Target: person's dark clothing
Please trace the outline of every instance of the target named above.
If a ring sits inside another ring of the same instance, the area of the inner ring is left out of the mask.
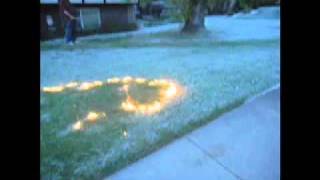
[[[68,22],[66,21],[71,20],[67,15],[66,16],[64,12],[65,10],[68,11],[71,15],[76,16],[77,14],[77,10],[73,7],[69,1],[70,0],[60,0],[59,5],[59,12],[61,17],[64,22]]]
[[[67,11],[72,15],[76,17],[77,13],[76,9],[73,7],[69,1],[70,0],[60,0],[59,5],[59,11],[65,31],[65,39],[67,43],[71,42],[75,42],[76,38],[75,36],[76,20],[74,19],[72,19],[63,12],[66,11]]]
[[[67,43],[71,42],[75,42],[76,39],[75,34],[76,20],[69,20],[66,25],[65,30],[65,39]]]

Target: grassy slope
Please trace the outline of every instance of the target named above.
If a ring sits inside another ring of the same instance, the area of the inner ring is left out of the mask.
[[[103,41],[96,40],[76,46],[76,50],[70,47],[42,45],[42,50],[59,49],[63,51],[77,51],[82,48],[109,49],[126,47],[135,51],[140,48],[169,48],[187,49],[188,52],[175,50],[167,55],[171,59],[156,62],[159,67],[153,68],[152,60],[137,61],[140,65],[144,63],[144,71],[163,74],[176,73],[177,80],[182,82],[188,89],[188,93],[184,100],[157,115],[150,117],[134,116],[126,114],[118,110],[119,100],[123,97],[116,92],[117,87],[104,88],[91,94],[83,95],[71,92],[67,92],[58,96],[42,95],[41,116],[42,120],[41,131],[41,172],[43,179],[99,179],[161,147],[176,138],[212,120],[221,114],[239,105],[247,98],[279,82],[279,40],[242,41],[230,42],[215,42],[203,40],[199,41],[195,38],[178,37],[174,34],[164,33],[142,37],[124,38],[119,40]],[[108,118],[90,127],[84,133],[77,133],[61,136],[61,131],[78,117],[82,117],[90,108],[108,111]],[[123,129],[129,132],[129,136],[125,139],[122,134]],[[79,104],[76,108],[67,104]],[[258,55],[251,55],[256,51]],[[233,56],[240,53],[244,55]],[[164,72],[164,68],[170,69]],[[224,56],[219,56],[220,52]]]

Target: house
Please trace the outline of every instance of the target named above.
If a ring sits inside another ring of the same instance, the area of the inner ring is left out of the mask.
[[[121,31],[125,31],[137,29],[136,12],[136,6],[139,0],[69,0],[79,11],[79,19],[77,29],[77,33],[80,35],[86,35],[96,33],[117,32]],[[64,33],[64,30],[59,13],[59,5],[58,0],[40,0],[40,22],[41,40],[52,39],[52,38],[63,37]]]

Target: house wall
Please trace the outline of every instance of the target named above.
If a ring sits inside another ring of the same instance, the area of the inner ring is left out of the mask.
[[[81,30],[80,25],[78,27],[78,32],[77,30],[78,35],[87,35],[97,33],[115,32],[133,30],[137,29],[137,24],[135,14],[135,4],[99,4],[93,3],[95,4],[84,4],[86,5],[78,4],[74,4],[75,7],[79,9],[84,8],[98,8],[100,11],[101,27],[94,32],[86,32]],[[54,38],[63,37],[64,33],[63,26],[59,13],[59,8],[57,4],[41,4],[40,7],[41,40],[45,40]],[[53,21],[53,26],[49,27],[46,19],[48,15],[52,17]]]
[[[104,32],[114,32],[128,30],[136,29],[137,27],[136,22],[135,13],[133,13],[134,9],[134,5],[109,5],[107,6],[101,7],[101,27],[102,25],[101,30]]]
[[[62,37],[64,33],[63,26],[63,24],[62,24],[57,5],[51,4],[53,5],[41,5],[40,8],[40,23],[41,39],[49,39],[57,37]],[[47,16],[51,16],[53,20],[53,26],[51,27],[48,25],[47,20]]]

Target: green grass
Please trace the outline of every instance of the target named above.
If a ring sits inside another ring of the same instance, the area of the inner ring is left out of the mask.
[[[132,37],[114,38],[110,39],[101,39],[85,40],[81,42],[81,43],[71,47],[67,45],[63,44],[52,44],[45,42],[41,42],[41,50],[45,51],[50,50],[63,50],[67,51],[93,49],[124,48],[133,48],[156,47],[182,47],[199,47],[208,48],[221,47],[234,46],[232,47],[241,46],[263,46],[274,45],[279,43],[279,39],[255,40],[224,41],[219,41],[216,37],[215,33],[210,33],[206,32],[201,34],[195,35],[182,34],[178,32],[172,31],[167,32],[163,32],[155,34],[145,35],[136,36]]]
[[[126,140],[122,132],[134,124],[121,120],[133,115],[120,110],[121,103],[126,97],[124,93],[119,92],[120,85],[108,85],[93,90],[87,91],[68,90],[63,92],[54,94],[41,92],[41,118],[47,116],[46,121],[41,121],[41,173],[46,179],[54,175],[63,175],[63,177],[71,177],[75,169],[80,161],[85,161],[89,158],[98,154],[95,150],[104,149],[108,149],[115,144]],[[141,85],[132,87],[132,91],[131,95],[140,102],[150,102],[157,99],[158,89],[148,87]],[[84,131],[68,131],[68,127],[80,119],[84,118],[89,111],[104,112],[108,115],[95,123],[89,123],[84,126]],[[63,168],[58,166],[53,162],[64,162]],[[96,176],[91,178],[96,178]]]
[[[183,20],[176,17],[160,17],[160,19],[156,19],[158,18],[151,20],[141,20],[141,23],[143,23],[143,26],[146,27],[152,27],[156,26],[163,25],[170,23],[183,23]]]
[[[152,59],[145,60],[139,59],[124,67],[138,66],[150,73],[158,71],[165,75],[175,74],[161,68],[167,67],[167,63],[172,63],[171,70],[179,73],[178,80],[192,92],[182,100],[169,106],[159,113],[153,116],[145,116],[126,113],[119,108],[122,101],[126,98],[124,93],[120,93],[118,85],[104,86],[91,91],[81,92],[74,90],[69,90],[62,93],[54,94],[41,93],[41,179],[83,180],[101,179],[158,149],[179,137],[215,119],[224,113],[240,105],[249,97],[273,85],[279,81],[278,77],[279,63],[278,55],[279,51],[279,39],[221,42],[203,40],[213,34],[203,34],[199,36],[190,36],[178,34],[174,32],[168,32],[137,37],[113,39],[109,40],[88,40],[72,48],[64,46],[53,46],[45,43],[41,45],[41,50],[46,51],[52,50],[65,52],[82,49],[127,48],[128,52],[136,51],[136,47],[140,48],[151,47],[182,47],[194,47],[185,52],[168,52],[163,60],[157,59],[159,67],[154,67]],[[84,117],[90,111],[106,112],[107,117],[100,120],[95,123],[86,124],[84,131],[76,132],[68,131],[68,127],[78,120]],[[130,94],[143,103],[155,100],[158,89],[137,85],[131,89]],[[194,63],[190,53],[196,54],[197,63]],[[126,61],[116,56],[115,59],[119,61]],[[128,132],[128,137],[123,136],[124,131]],[[243,53],[235,58],[233,54]],[[51,63],[49,67],[53,68]]]
[[[131,117],[129,116],[140,116],[127,113],[120,109],[121,101],[125,100],[125,95],[119,92],[120,85],[110,85],[87,91],[69,90],[54,94],[41,92],[41,174],[43,179],[99,179],[131,163],[157,149],[168,143],[174,139],[210,121],[231,108],[238,106],[242,103],[242,99],[227,107],[215,109],[210,115],[189,124],[176,133],[170,131],[166,129],[162,129],[158,132],[160,139],[153,143],[148,142],[143,138],[136,142],[138,145],[135,151],[128,151],[126,155],[117,157],[113,164],[106,165],[99,167],[92,167],[92,172],[84,170],[77,176],[76,170],[79,166],[80,162],[92,161],[92,157],[99,164],[99,151],[104,151],[120,144],[127,143],[127,138],[123,136],[123,131],[127,131],[140,122],[128,121],[123,120]],[[142,102],[149,102],[157,99],[158,89],[148,87],[141,85],[135,85],[132,89],[131,95],[138,100]],[[70,126],[78,120],[86,116],[89,111],[105,112],[108,115],[94,123],[89,123],[85,125],[83,131],[67,131]],[[145,132],[140,132],[142,137]]]

